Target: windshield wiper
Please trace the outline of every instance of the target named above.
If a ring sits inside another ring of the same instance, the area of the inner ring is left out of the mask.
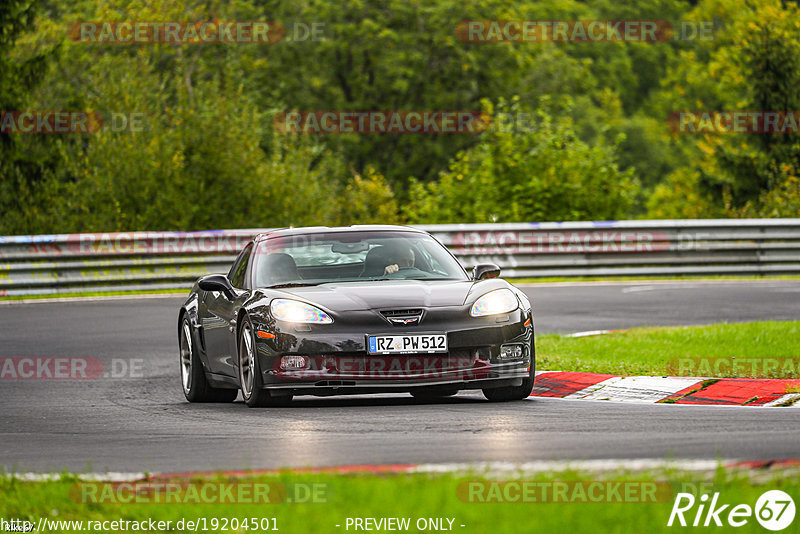
[[[290,283],[285,283],[268,286],[265,287],[268,289],[289,288],[292,287],[305,287],[316,286],[321,283],[312,283],[292,282],[288,282]]]
[[[264,287],[267,289],[274,289],[300,287],[308,287],[326,284],[349,283],[363,282],[380,281],[425,281],[448,280],[458,280],[450,277],[444,278],[437,277],[433,278],[399,278],[375,277],[372,278],[338,279],[318,282],[290,282]]]
[[[351,280],[341,280],[348,282],[375,281],[430,281],[453,280],[459,280],[451,277],[442,277],[420,278],[398,278],[380,277],[378,278],[362,278]]]

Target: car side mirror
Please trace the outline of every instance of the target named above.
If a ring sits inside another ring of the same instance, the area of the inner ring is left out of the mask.
[[[228,298],[232,299],[236,297],[236,293],[232,285],[226,276],[222,274],[210,274],[199,279],[198,284],[200,288],[206,291],[215,291],[224,293]]]
[[[498,278],[501,271],[500,267],[495,264],[489,263],[484,264],[479,264],[474,267],[473,272],[473,280],[477,281],[492,278]]]

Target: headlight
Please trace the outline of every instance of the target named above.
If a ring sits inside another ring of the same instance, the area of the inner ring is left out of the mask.
[[[298,301],[287,299],[274,299],[271,304],[271,313],[278,320],[296,323],[305,323],[328,324],[333,322],[332,318],[327,314],[321,310],[309,304]]]
[[[517,309],[519,304],[516,296],[510,289],[498,289],[485,294],[478,299],[472,307],[470,315],[474,317],[488,316],[491,315],[508,313]]]

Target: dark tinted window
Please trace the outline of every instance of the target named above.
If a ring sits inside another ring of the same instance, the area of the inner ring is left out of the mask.
[[[455,258],[437,241],[427,234],[403,231],[380,231],[314,233],[276,236],[258,243],[253,268],[255,287],[266,287],[291,283],[316,284],[334,282],[355,282],[378,279],[449,280],[464,280],[468,278]]]
[[[232,285],[237,288],[245,288],[245,277],[252,249],[252,244],[249,244],[237,259],[228,275]]]

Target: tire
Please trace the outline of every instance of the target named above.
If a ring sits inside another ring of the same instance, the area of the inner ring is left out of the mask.
[[[197,353],[192,335],[192,329],[188,317],[184,316],[181,322],[181,329],[179,333],[179,363],[181,371],[182,388],[186,399],[190,402],[232,402],[238,396],[238,390],[217,388],[210,386],[205,375],[202,364]]]
[[[530,369],[528,378],[523,379],[523,383],[519,386],[515,386],[483,389],[482,391],[487,400],[494,402],[505,402],[525,399],[530,396],[533,387],[535,374],[535,360],[532,352]]]
[[[248,317],[244,317],[241,324],[238,347],[238,363],[240,387],[245,404],[250,407],[286,406],[292,399],[292,395],[276,397],[271,396],[269,391],[262,388],[261,371],[259,361],[255,353],[255,338],[252,324]]]
[[[424,388],[412,391],[409,393],[417,400],[424,402],[431,402],[454,396],[458,393],[458,389],[445,389]]]

